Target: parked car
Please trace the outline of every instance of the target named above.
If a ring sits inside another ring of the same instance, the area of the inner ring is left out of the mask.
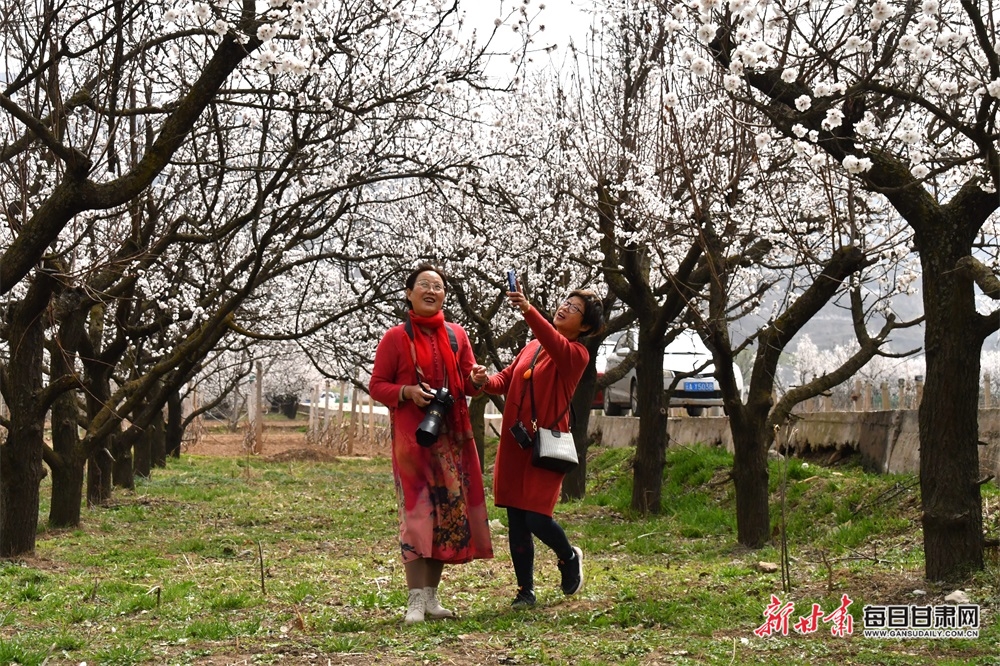
[[[616,342],[622,333],[612,333],[602,342],[598,350],[595,360],[595,364],[598,382],[604,374],[608,355],[613,351]],[[591,407],[592,410],[604,410],[604,398],[602,389],[597,389],[594,396]]]
[[[694,373],[680,379],[670,399],[670,407],[684,407],[690,416],[701,416],[705,407],[723,406],[723,402],[718,383],[714,376],[714,367],[711,353],[694,331],[685,330],[665,348],[663,361],[664,391],[669,387],[678,374]],[[620,379],[607,387],[603,393],[603,407],[606,415],[619,416],[627,412],[638,417],[638,410],[635,369],[633,368]],[[630,351],[636,348],[638,330],[630,329],[620,337],[604,361],[605,370],[609,370],[619,364]],[[734,370],[738,387],[743,391],[743,378],[739,367],[734,364]]]

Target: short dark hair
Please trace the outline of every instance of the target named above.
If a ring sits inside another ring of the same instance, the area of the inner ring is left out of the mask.
[[[417,278],[421,273],[429,271],[438,274],[441,278],[444,285],[445,292],[447,292],[448,284],[447,275],[443,269],[428,263],[422,263],[415,268],[408,276],[405,281],[405,287],[410,290],[414,289]]]
[[[585,305],[581,324],[590,327],[583,335],[588,336],[594,335],[601,332],[604,326],[604,322],[603,303],[599,295],[590,290],[577,289],[572,291],[567,297],[577,297],[584,301]]]

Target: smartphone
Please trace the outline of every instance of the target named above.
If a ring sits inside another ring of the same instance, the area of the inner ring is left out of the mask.
[[[507,270],[507,280],[510,293],[517,291],[517,277],[515,271],[511,270]]]

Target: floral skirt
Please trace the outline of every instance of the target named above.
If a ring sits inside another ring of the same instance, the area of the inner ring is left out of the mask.
[[[401,556],[404,563],[421,558],[439,560],[446,563],[460,563],[493,557],[481,467],[474,439],[459,443],[452,442],[445,432],[431,447],[420,447],[412,433],[406,436],[396,431],[393,443],[393,468],[399,515]]]

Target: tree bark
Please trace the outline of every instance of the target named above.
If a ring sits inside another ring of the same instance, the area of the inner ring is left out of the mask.
[[[112,484],[116,487],[134,490],[135,486],[134,451],[136,443],[136,437],[123,433],[114,437],[112,472]]]
[[[51,527],[76,527],[80,522],[84,472],[86,456],[78,431],[81,412],[76,389],[72,389],[61,394],[53,401],[51,420],[52,451],[45,457],[52,474],[51,500],[48,522]],[[77,311],[70,311],[59,328],[58,335],[50,346],[50,379],[76,376],[74,364],[84,329],[85,314]]]
[[[485,457],[485,410],[490,398],[483,393],[471,399],[469,406],[470,419],[472,430],[476,443],[476,447],[480,463],[481,472],[485,473],[486,464]]]
[[[106,439],[105,446],[98,446],[88,459],[87,464],[87,507],[105,506],[110,502],[112,495],[112,483],[113,473],[112,469],[114,461],[111,452],[114,448],[113,435]]]
[[[34,553],[35,548],[39,506],[40,481],[46,476],[43,461],[45,409],[39,407],[39,395],[41,391],[44,342],[44,318],[42,314],[50,299],[51,289],[43,276],[31,286],[24,300],[16,303],[9,313],[8,329],[10,345],[5,385],[5,398],[10,409],[10,426],[6,442],[0,449],[0,557],[12,557]]]
[[[920,476],[926,576],[929,580],[961,579],[984,566],[981,492],[979,484],[978,415],[980,356],[983,336],[977,324],[973,285],[967,273],[953,270],[959,259],[971,253],[968,245],[950,246],[937,236],[934,241],[919,244],[923,275],[923,297],[925,317],[926,371],[925,395],[933,398],[923,400],[918,411],[920,439]]]
[[[48,522],[51,527],[75,527],[80,523],[85,457],[78,433],[79,408],[76,401],[75,391],[68,391],[55,400],[52,410],[51,425],[53,452],[49,465],[52,475],[51,501]]]
[[[572,432],[578,455],[579,465],[564,477],[561,495],[562,501],[585,498],[586,492],[587,457],[590,444],[588,436],[589,424],[597,377],[595,362],[592,356],[572,398],[572,407],[574,418]]]
[[[150,460],[152,467],[166,468],[166,427],[162,408],[153,415],[153,419],[146,429],[147,438],[149,442],[149,450]]]
[[[175,390],[170,393],[167,406],[168,410],[167,420],[165,426],[165,440],[166,456],[179,458],[180,456],[184,430],[183,425],[183,404],[178,390]]]
[[[643,514],[658,514],[661,510],[663,476],[668,438],[667,430],[668,412],[665,400],[663,366],[664,341],[662,336],[652,336],[640,320],[638,342],[639,352],[636,367],[637,394],[640,424],[636,451],[631,509]]]
[[[737,527],[737,541],[742,545],[754,549],[763,547],[770,538],[769,493],[769,474],[767,457],[773,438],[767,431],[768,408],[758,409],[740,409],[730,415],[730,426],[734,444],[734,460],[732,472],[735,488]]]

